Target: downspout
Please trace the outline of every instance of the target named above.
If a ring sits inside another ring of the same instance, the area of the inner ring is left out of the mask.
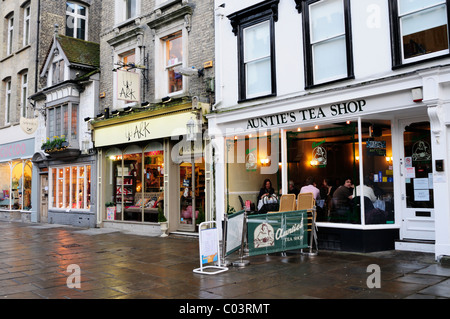
[[[36,61],[35,70],[35,88],[34,92],[35,94],[38,90],[38,84],[39,60],[39,53],[40,25],[40,6],[41,2],[42,1],[38,0],[38,4],[37,11],[38,9],[37,17],[36,44],[36,56],[35,63]]]

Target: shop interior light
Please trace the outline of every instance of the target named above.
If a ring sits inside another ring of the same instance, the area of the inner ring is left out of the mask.
[[[388,162],[388,163],[392,161],[394,159],[391,157],[387,156],[386,158],[386,162]]]
[[[359,161],[359,156],[356,156],[355,159],[357,161]]]
[[[317,125],[316,124],[314,128],[317,129],[320,127]]]
[[[269,165],[270,161],[268,158],[262,158],[264,159],[260,159],[260,161],[262,166],[266,166]]]
[[[318,165],[318,161],[316,160],[311,160],[310,163],[311,166],[317,166]]]
[[[300,132],[301,130],[301,128],[298,128],[297,131]]]

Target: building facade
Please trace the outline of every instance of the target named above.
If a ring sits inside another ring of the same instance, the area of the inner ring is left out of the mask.
[[[191,1],[129,1],[103,0],[102,23],[100,36],[101,58],[101,68],[100,111],[95,118],[85,120],[91,125],[94,145],[98,153],[98,206],[97,225],[160,235],[160,221],[167,219],[170,231],[196,232],[198,222],[212,218],[210,183],[210,168],[207,152],[209,141],[203,139],[206,124],[204,117],[214,100],[214,25],[213,2],[209,0]]]
[[[46,74],[41,77],[41,71],[53,42],[55,25],[59,26],[59,31],[68,37],[98,42],[98,32],[101,1],[67,1],[30,0],[26,1],[3,1],[0,7],[2,19],[0,26],[2,41],[7,46],[2,46],[0,76],[1,80],[0,101],[1,124],[0,128],[2,156],[0,163],[1,186],[0,207],[2,217],[36,222],[47,221],[48,197],[49,193],[47,155],[41,148],[47,138],[53,140],[53,136],[48,135],[46,119],[49,111],[45,102],[41,100],[43,89],[49,87]],[[76,74],[71,74],[67,68],[67,80],[75,78]],[[61,82],[65,74],[66,68],[61,68]],[[78,112],[73,111],[74,119]]]
[[[291,192],[290,183],[300,189],[308,177],[314,177],[316,186],[324,192],[317,200],[317,219],[319,248],[354,251],[401,249],[435,252],[436,258],[450,254],[450,212],[448,159],[450,111],[448,90],[450,70],[448,21],[450,8],[447,1],[381,1],[325,0],[255,1],[215,1],[216,47],[216,102],[207,121],[216,156],[215,182],[217,219],[221,221],[224,212],[241,209],[241,199],[250,201],[258,207],[257,195],[265,179],[269,179],[279,195]],[[370,187],[355,187],[364,184]]]

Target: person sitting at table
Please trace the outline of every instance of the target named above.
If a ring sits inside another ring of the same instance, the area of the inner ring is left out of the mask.
[[[343,185],[339,186],[334,193],[332,199],[332,204],[336,214],[341,217],[346,216],[351,212],[352,208],[353,190],[353,186],[351,178],[346,178]]]
[[[320,190],[316,187],[316,183],[315,182],[314,177],[310,176],[306,179],[306,185],[304,186],[300,189],[300,193],[313,193],[313,196],[316,201],[320,199]]]
[[[364,196],[369,198],[372,203],[374,203],[375,202],[377,198],[372,187],[368,186],[370,185],[370,180],[368,176],[364,177],[364,183],[361,191],[361,185],[358,185],[355,189],[354,196],[361,196],[361,192],[363,191],[364,192]]]
[[[271,182],[270,179],[265,179],[262,187],[257,198],[257,201],[261,200],[263,196],[269,196],[273,194],[275,192]]]
[[[288,194],[295,194],[297,196],[299,193],[299,189],[295,186],[293,181],[292,180],[290,181],[289,182]]]

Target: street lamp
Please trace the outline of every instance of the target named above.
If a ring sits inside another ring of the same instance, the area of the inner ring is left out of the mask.
[[[186,123],[187,133],[187,141],[194,141],[196,140],[195,127],[195,122],[191,117],[187,124]]]

